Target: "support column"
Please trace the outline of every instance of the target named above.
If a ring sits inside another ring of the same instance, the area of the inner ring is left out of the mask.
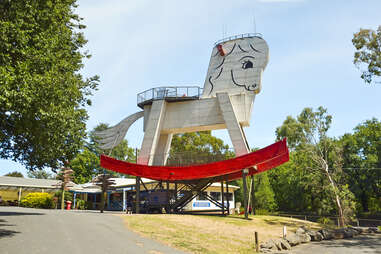
[[[229,195],[230,197],[229,192],[228,182],[226,179],[226,190],[227,196],[226,194],[227,206],[227,215],[230,215],[230,206]]]
[[[177,201],[178,193],[177,194],[178,190],[177,182],[175,182],[174,184],[174,188],[175,196],[174,194],[175,203]]]
[[[249,152],[249,148],[242,128],[240,124],[237,119],[234,109],[229,96],[227,93],[216,93],[217,97],[222,114],[230,137],[236,154],[236,156],[247,154]]]
[[[138,160],[138,164],[148,165],[152,165],[157,146],[159,141],[162,122],[164,118],[165,114],[166,104],[165,100],[157,100],[153,102],[148,118],[141,149],[139,155]]]
[[[139,214],[140,212],[140,177],[136,177],[136,183],[135,187],[136,193],[136,214]]]
[[[252,175],[251,178],[251,199],[252,211],[252,215],[253,215],[257,214],[255,212],[255,188],[254,175]]]
[[[123,187],[123,209],[122,207],[123,211],[125,211],[127,210],[126,203],[126,191]]]
[[[155,150],[155,153],[153,161],[153,165],[156,165],[163,166],[166,164],[169,154],[170,147],[172,139],[173,134],[160,134],[160,135],[157,146]]]
[[[224,196],[224,192],[223,181],[221,181],[221,194],[222,208],[222,215],[226,214],[225,213],[225,209]]]
[[[169,213],[170,213],[170,198],[169,187],[169,183],[170,182],[166,181],[166,196],[167,200],[166,204],[167,202],[166,208],[166,212]]]
[[[243,189],[244,203],[245,219],[248,219],[248,206],[247,191],[247,187],[246,178],[248,171],[248,169],[244,169],[242,175],[243,185]]]

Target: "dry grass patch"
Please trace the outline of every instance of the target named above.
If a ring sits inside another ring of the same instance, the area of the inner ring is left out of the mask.
[[[153,215],[140,214],[136,215],[122,215],[128,227],[134,231],[146,236],[162,242],[179,249],[194,253],[252,253],[254,246],[254,232],[258,231],[261,243],[271,238],[278,238],[282,236],[283,226],[287,226],[288,231],[294,231],[299,227],[303,225],[313,228],[319,228],[318,224],[296,219],[272,216],[254,216],[249,218],[252,220],[245,220],[239,216],[226,216],[228,217],[205,215],[187,215],[161,214]]]

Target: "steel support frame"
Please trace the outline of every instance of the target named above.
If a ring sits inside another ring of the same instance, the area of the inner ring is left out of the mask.
[[[184,196],[178,199],[174,203],[170,205],[170,209],[177,213],[180,213],[182,209],[198,195],[204,191],[206,189],[214,182],[215,182],[215,179],[211,178],[213,179],[204,179],[200,181],[198,181],[198,183],[194,182],[182,183],[189,189],[187,194],[185,192]],[[180,192],[182,188],[176,193],[173,195],[177,196]]]

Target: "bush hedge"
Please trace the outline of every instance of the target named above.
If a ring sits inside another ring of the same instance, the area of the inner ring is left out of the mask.
[[[52,196],[50,194],[46,193],[31,193],[27,195],[21,200],[21,201],[20,205],[24,207],[39,208],[51,209],[55,207]]]
[[[77,199],[76,204],[76,208],[80,210],[84,210],[87,209],[85,200],[79,199]]]

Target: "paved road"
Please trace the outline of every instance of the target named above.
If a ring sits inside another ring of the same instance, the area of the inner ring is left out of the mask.
[[[88,253],[95,254],[143,253],[154,254],[166,253],[171,254],[183,253],[149,239],[144,238],[132,232],[126,228],[121,218],[110,213],[106,213],[102,214],[93,212],[68,211],[35,209],[12,207],[0,207],[0,253],[3,254],[64,254],[84,254]]]
[[[306,254],[304,253],[313,254],[381,254],[381,234],[376,234],[374,235],[359,235],[354,238],[350,239],[334,240],[330,240],[319,242],[312,242],[307,244],[303,244],[292,248],[291,254]]]

